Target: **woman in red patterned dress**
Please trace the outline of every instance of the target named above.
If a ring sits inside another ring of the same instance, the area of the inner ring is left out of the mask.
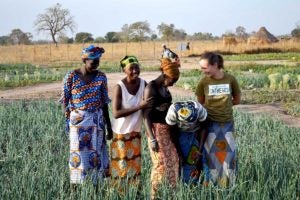
[[[149,83],[145,89],[144,95],[144,99],[153,98],[153,105],[150,107],[145,109],[143,114],[145,121],[145,126],[148,138],[148,142],[153,166],[151,176],[151,199],[155,199],[157,196],[157,192],[159,185],[165,181],[170,184],[171,187],[175,188],[178,179],[179,171],[179,158],[174,144],[171,139],[170,132],[170,126],[166,123],[165,119],[168,109],[172,102],[172,96],[168,89],[168,87],[173,85],[178,79],[180,74],[179,69],[179,63],[173,62],[168,58],[163,58],[161,61],[161,69],[162,73],[154,80]]]

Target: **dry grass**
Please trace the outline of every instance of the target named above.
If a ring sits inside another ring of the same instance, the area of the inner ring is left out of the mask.
[[[29,63],[42,64],[59,63],[80,62],[80,54],[84,44],[61,44],[57,47],[52,44],[48,44],[44,45],[30,45],[8,46],[0,46],[0,63]],[[194,55],[198,55],[207,50],[231,53],[241,53],[259,49],[277,50],[285,52],[290,51],[300,51],[300,42],[291,40],[287,41],[281,41],[277,43],[261,45],[251,45],[241,42],[235,45],[224,45],[221,39],[217,41],[192,41],[190,47],[191,47],[190,51],[179,51],[178,46],[182,43],[186,43],[178,41],[166,43],[168,47],[175,51],[179,56],[184,57]],[[106,52],[103,56],[103,61],[118,61],[127,54],[132,54],[137,56],[141,60],[152,60],[159,59],[160,57],[163,42],[143,42],[139,43],[113,43],[95,44],[105,47]]]

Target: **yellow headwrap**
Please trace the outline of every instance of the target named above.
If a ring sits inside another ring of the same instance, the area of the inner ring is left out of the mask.
[[[134,56],[128,56],[126,55],[120,62],[121,67],[124,68],[131,65],[131,64],[135,64],[139,65],[139,63],[136,57]]]
[[[162,58],[161,61],[161,69],[163,73],[167,75],[167,76],[171,78],[178,79],[180,74],[179,68],[180,66],[181,65],[177,62],[172,62],[171,59],[167,58]]]

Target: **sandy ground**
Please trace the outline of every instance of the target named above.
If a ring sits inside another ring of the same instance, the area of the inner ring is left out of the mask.
[[[62,89],[62,82],[53,82],[55,83],[44,84],[40,84],[32,86],[27,86],[25,87],[6,90],[0,90],[0,103],[10,102],[15,100],[28,99],[51,99],[58,100]],[[286,114],[283,108],[282,108],[277,104],[258,104],[254,105],[239,105],[235,107],[244,112],[255,114],[266,114],[276,118],[282,121],[286,124],[291,127],[295,127],[300,128],[300,118],[294,117]],[[123,78],[125,75],[121,73],[111,73],[107,75],[108,79],[108,83],[109,95],[111,98],[113,88],[119,80]],[[195,98],[194,93],[192,91],[181,88],[174,86],[169,89],[174,97],[176,96],[187,97]],[[148,81],[155,79],[159,74],[161,72],[142,72],[140,76],[141,77]],[[194,67],[190,64],[186,63],[181,67],[184,69],[189,69]]]

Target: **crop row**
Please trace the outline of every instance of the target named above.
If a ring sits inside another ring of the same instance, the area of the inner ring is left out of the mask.
[[[150,188],[150,176],[151,162],[144,133],[142,136],[143,140],[142,155],[142,187],[139,189],[131,185],[125,184],[123,193],[118,193],[110,183],[109,179],[102,181],[96,188],[88,179],[85,184],[79,187],[74,191],[70,189],[68,167],[68,138],[64,132],[64,121],[61,106],[52,101],[48,102],[44,101],[28,102],[22,101],[0,106],[0,118],[1,136],[0,145],[0,199],[119,199],[134,199],[138,189],[143,199],[149,198]],[[235,111],[234,116],[236,120],[236,137],[238,148],[238,176],[236,185],[232,188],[224,189],[210,186],[205,188],[201,184],[191,187],[180,183],[173,199],[296,199],[299,194],[300,175],[299,170],[300,153],[299,138],[299,130],[287,127],[281,123],[265,116],[255,116]],[[168,199],[172,193],[166,183],[160,187],[160,195],[162,199]]]

